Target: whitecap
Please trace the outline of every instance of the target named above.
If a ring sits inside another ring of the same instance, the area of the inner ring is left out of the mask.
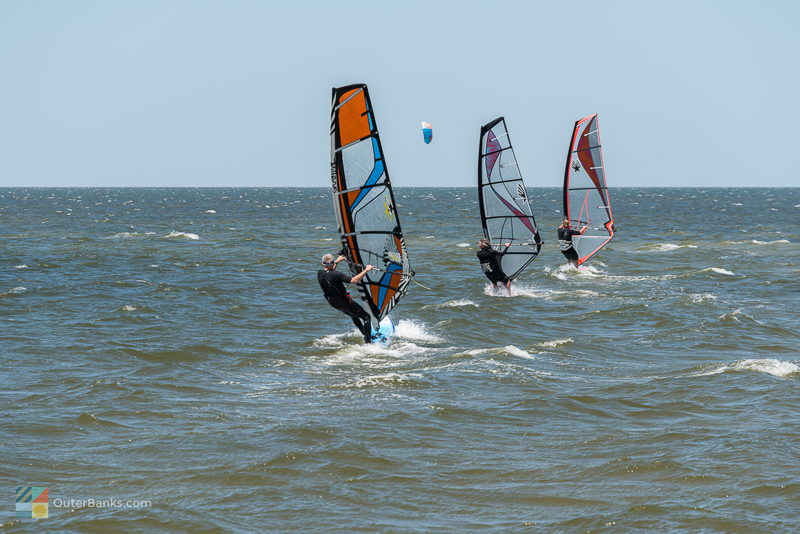
[[[575,342],[572,338],[563,338],[554,340],[543,342],[536,345],[536,346],[552,348],[562,345]]]
[[[7,292],[6,294],[18,294],[27,291],[27,288],[20,286],[16,287],[15,287]]]
[[[135,236],[139,234],[136,232],[120,232],[108,237],[108,239],[115,239],[130,238]]]
[[[748,359],[735,363],[732,368],[738,370],[750,370],[762,372],[779,377],[785,377],[792,374],[800,372],[800,367],[794,363],[783,361],[776,359]]]
[[[751,241],[753,244],[764,245],[783,244],[790,243],[790,241],[785,239],[781,239],[779,240],[769,241],[765,241],[753,240]]]
[[[315,229],[321,229],[323,230],[328,229],[324,226],[316,226]]]
[[[460,248],[465,248],[471,246],[469,245],[471,244],[462,242],[463,243],[458,243],[456,246]]]
[[[686,297],[693,303],[701,303],[715,300],[718,298],[712,294],[708,293],[701,294],[690,294]]]
[[[721,268],[710,268],[704,270],[709,270],[714,272],[720,274],[731,276],[735,276],[735,273],[732,272]]]
[[[683,248],[698,248],[698,245],[681,245],[669,243],[661,244],[653,247],[651,250],[657,252],[662,252],[675,250]]]
[[[480,307],[478,304],[470,300],[464,299],[459,300],[453,300],[445,302],[441,304],[435,305],[438,307],[460,307],[469,306]]]
[[[123,311],[132,312],[132,311],[136,311],[137,308],[135,306],[131,305],[126,305],[121,308],[119,308]]]
[[[793,363],[772,358],[766,358],[764,359],[749,359],[738,361],[731,365],[726,365],[714,368],[710,370],[695,374],[694,376],[707,376],[719,374],[728,371],[753,371],[766,373],[776,377],[785,378],[789,376],[800,372],[800,366]]]
[[[192,240],[199,240],[199,236],[197,234],[177,231],[173,231],[163,237],[166,238],[184,238]]]
[[[16,269],[24,269],[29,267],[25,264],[23,264],[15,266]]]
[[[536,359],[530,353],[513,345],[508,345],[504,347],[503,346],[503,350],[510,355],[522,358],[531,359]]]
[[[766,324],[745,313],[741,309],[737,309],[732,312],[726,313],[718,317],[718,320],[723,321],[731,320],[737,322],[741,322],[740,317],[748,319],[760,325]]]
[[[474,349],[460,353],[471,356],[478,356],[484,354],[503,354],[503,353],[522,358],[529,359],[535,359],[535,357],[528,352],[513,345],[506,345],[508,346],[480,349]]]

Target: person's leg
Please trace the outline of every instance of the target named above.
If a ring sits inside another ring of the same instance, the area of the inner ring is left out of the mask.
[[[349,298],[348,314],[350,315],[354,323],[363,334],[365,343],[371,343],[371,326],[370,315],[360,306],[353,301],[352,298]]]
[[[351,297],[341,298],[326,297],[330,305],[341,312],[350,317],[353,323],[362,334],[364,337],[366,343],[370,342],[371,333],[368,322],[365,329],[365,325],[361,315],[366,315],[369,317],[364,310],[353,302]]]
[[[574,248],[571,248],[562,252],[569,264],[578,267],[578,261],[579,257],[577,253]]]

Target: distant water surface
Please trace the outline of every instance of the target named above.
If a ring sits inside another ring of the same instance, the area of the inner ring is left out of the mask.
[[[320,257],[339,248],[329,189],[4,189],[0,190],[0,353],[2,357],[0,476],[6,491],[0,522],[3,531],[142,532],[705,532],[800,532],[800,284],[800,189],[611,189],[619,235],[581,271],[565,267],[554,238],[562,207],[560,190],[528,190],[546,246],[507,297],[488,290],[474,253],[480,227],[473,188],[399,188],[396,192],[412,265],[425,288],[414,285],[392,314],[399,336],[389,349],[361,345],[350,321],[324,303],[315,279]],[[49,487],[49,519],[15,519],[13,492],[18,485]],[[56,507],[55,501],[92,499],[151,500],[150,508]]]

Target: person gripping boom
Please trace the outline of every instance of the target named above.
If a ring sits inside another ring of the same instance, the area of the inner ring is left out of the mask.
[[[479,259],[483,272],[496,289],[498,282],[503,283],[511,295],[511,280],[503,271],[500,263],[502,258],[508,250],[511,244],[506,242],[504,245],[505,249],[501,252],[492,248],[489,239],[485,238],[481,238],[478,243],[479,250],[476,254]]]
[[[557,230],[559,243],[559,248],[570,264],[577,267],[578,265],[579,257],[572,240],[572,236],[577,235],[582,235],[586,230],[588,226],[583,226],[580,231],[573,230],[568,219],[564,219]]]
[[[334,260],[332,254],[327,254],[322,257],[323,269],[317,270],[318,281],[323,292],[325,298],[330,305],[351,318],[354,324],[362,334],[365,343],[371,343],[371,325],[370,316],[362,307],[355,303],[346,288],[345,283],[356,284],[372,269],[373,265],[368,265],[360,273],[351,277],[336,270],[338,263],[346,259],[343,255]]]

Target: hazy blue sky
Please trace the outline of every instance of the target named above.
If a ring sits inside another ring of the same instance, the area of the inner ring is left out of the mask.
[[[609,186],[800,186],[794,162],[798,144],[793,133],[800,121],[799,2],[710,1],[666,2],[584,2],[434,1],[370,2],[164,1],[50,1],[0,0],[0,186],[329,186],[329,111],[331,86],[368,82],[392,180],[396,186],[472,186],[475,180],[479,126],[504,114],[527,186],[560,186],[569,136],[575,119],[598,112]],[[434,125],[434,143],[423,145],[419,122],[425,119]]]

